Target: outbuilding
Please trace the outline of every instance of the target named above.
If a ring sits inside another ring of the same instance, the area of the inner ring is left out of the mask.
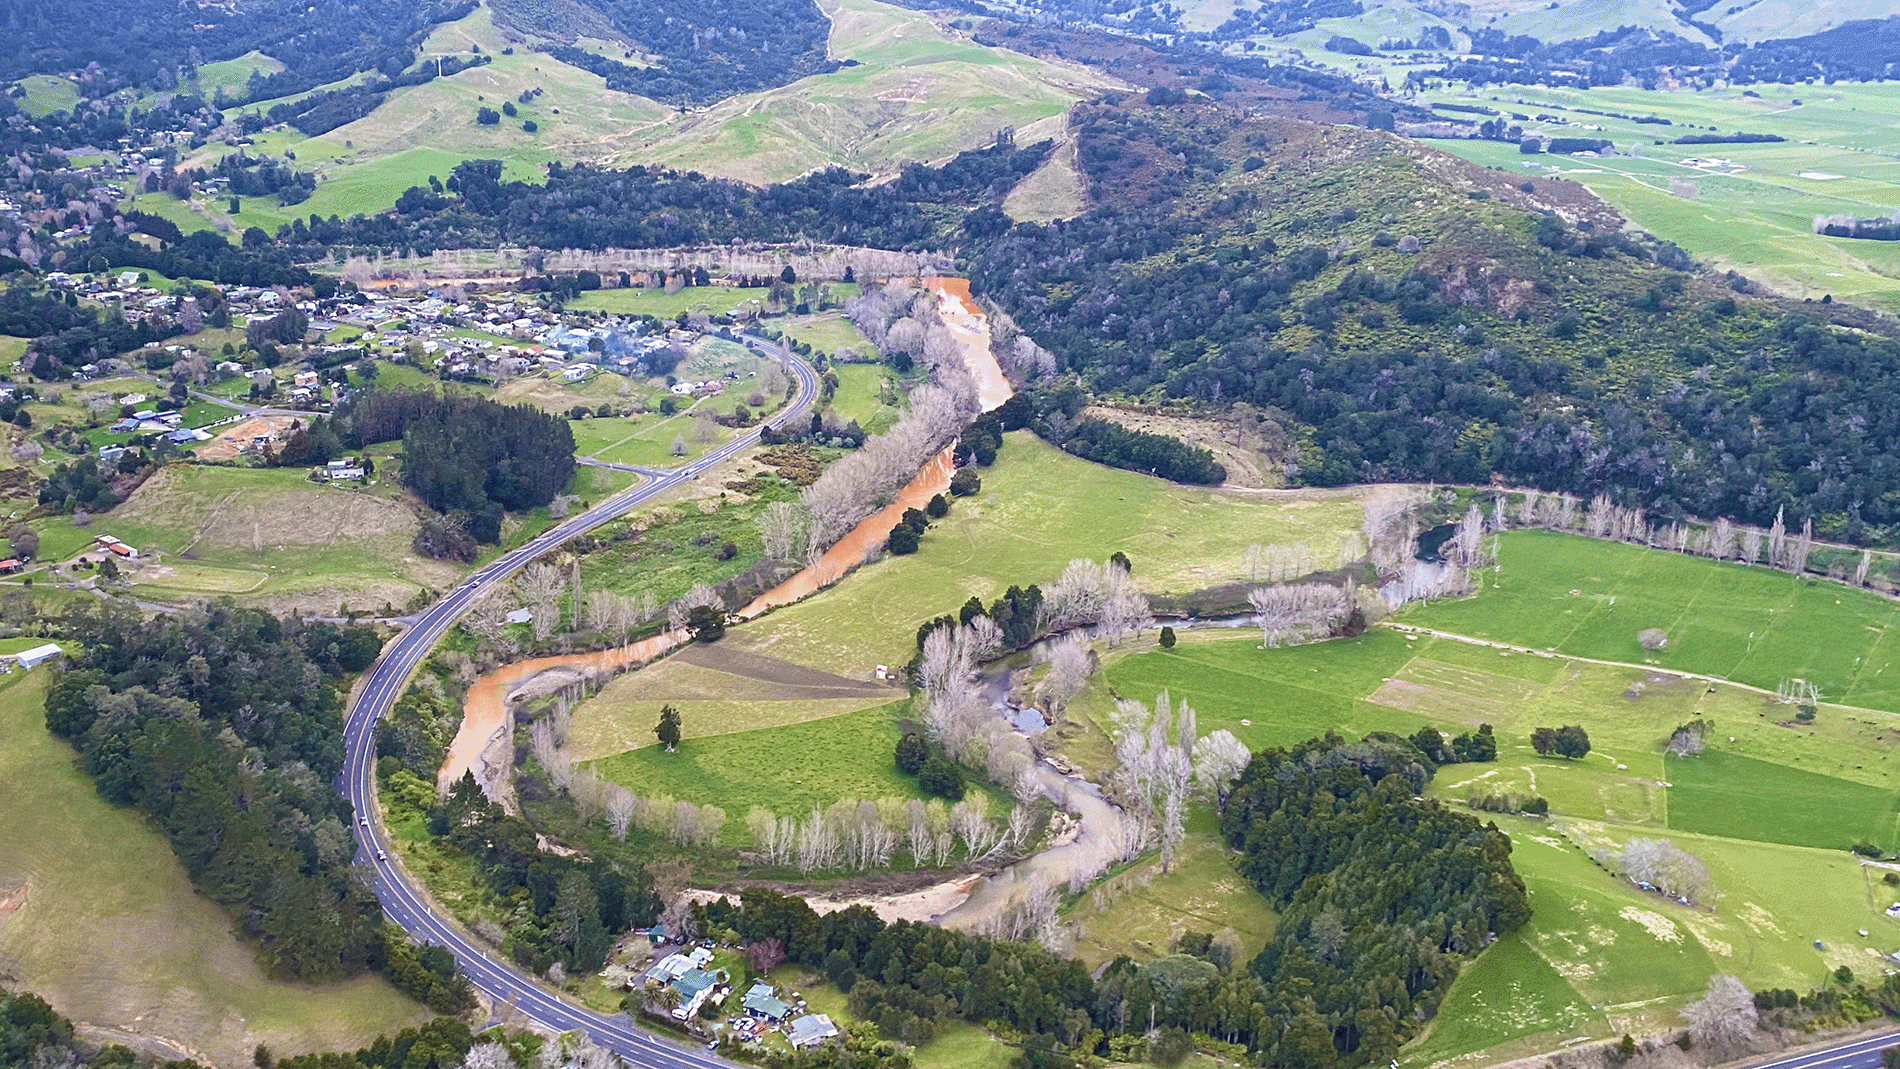
[[[51,642],[25,651],[17,655],[17,661],[23,669],[31,669],[46,661],[63,656],[65,651],[58,645]]]

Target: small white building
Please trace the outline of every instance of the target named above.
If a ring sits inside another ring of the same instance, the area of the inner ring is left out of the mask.
[[[33,648],[16,655],[19,665],[24,669],[31,669],[46,661],[63,656],[65,651],[58,645],[53,643],[49,643]]]

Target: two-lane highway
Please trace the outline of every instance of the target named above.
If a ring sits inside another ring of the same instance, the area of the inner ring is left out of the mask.
[[[511,1005],[540,1025],[560,1030],[583,1029],[596,1043],[616,1052],[630,1063],[655,1069],[703,1069],[731,1065],[707,1052],[652,1038],[623,1015],[604,1015],[565,1001],[508,963],[498,961],[460,929],[454,919],[441,915],[388,854],[388,843],[373,796],[375,726],[402,694],[412,673],[470,604],[490,588],[549,550],[590,529],[621,516],[756,443],[756,429],[674,471],[661,473],[557,526],[479,569],[449,594],[416,617],[370,669],[345,721],[346,761],[337,785],[362,819],[355,829],[362,862],[373,868],[375,889],[388,916],[418,940],[448,948],[475,987],[495,1003]],[[817,398],[818,380],[812,368],[778,345],[746,337],[747,345],[778,360],[795,377],[797,390],[790,404],[765,424],[776,427],[799,416]]]

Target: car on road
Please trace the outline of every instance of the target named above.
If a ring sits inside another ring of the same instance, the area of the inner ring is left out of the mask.
[[[387,862],[388,858],[384,851],[379,849],[376,854],[378,862]]]
[[[359,826],[368,827],[369,823],[367,816],[359,816]]]

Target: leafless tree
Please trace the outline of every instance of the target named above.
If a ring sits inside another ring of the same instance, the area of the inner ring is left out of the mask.
[[[1772,567],[1785,567],[1786,528],[1784,520],[1785,507],[1779,509],[1768,533],[1767,563]]]
[[[790,502],[773,502],[761,511],[758,523],[764,550],[769,558],[779,561],[792,561],[803,546],[806,516],[799,506]]]
[[[1804,521],[1801,533],[1788,547],[1788,570],[1797,575],[1806,573],[1808,560],[1813,547],[1813,521],[1811,517]]]
[[[670,630],[677,631],[684,628],[689,615],[693,609],[702,606],[709,606],[723,608],[724,604],[716,592],[703,583],[695,583],[688,593],[667,605],[667,613]]]
[[[688,450],[687,443],[683,435],[676,434],[670,447],[670,454],[675,457],[681,457],[685,456]]]
[[[1812,708],[1817,707],[1823,697],[1817,685],[1807,680],[1799,678],[1789,678],[1781,681],[1777,689],[1777,699],[1784,704],[1790,704]]]
[[[537,640],[545,639],[551,634],[557,621],[556,606],[566,584],[560,569],[544,561],[534,561],[525,568],[516,582],[533,613],[533,628]]]
[[[1484,546],[1485,523],[1483,514],[1474,502],[1455,528],[1453,535],[1446,545],[1446,554],[1452,562],[1465,569],[1473,569],[1490,563]]]
[[[508,1050],[502,1043],[492,1041],[477,1044],[469,1049],[461,1063],[461,1069],[514,1069],[514,1063]]]
[[[1654,651],[1662,649],[1667,643],[1668,635],[1665,630],[1658,628],[1650,628],[1640,631],[1637,637],[1642,648],[1647,651]]]
[[[1044,689],[1052,716],[1058,716],[1073,696],[1081,690],[1094,670],[1094,659],[1085,636],[1078,632],[1072,632],[1055,640],[1050,647],[1049,668]]]
[[[1623,875],[1634,882],[1648,884],[1667,894],[1689,898],[1694,901],[1706,901],[1713,889],[1713,883],[1706,865],[1698,858],[1665,839],[1631,839],[1624,845],[1619,866]]]
[[[1752,528],[1744,529],[1741,539],[1740,559],[1750,565],[1757,564],[1761,557],[1763,546],[1763,536],[1759,530]]]
[[[1857,587],[1866,585],[1867,578],[1871,565],[1871,550],[1863,549],[1854,574],[1853,583]]]
[[[1250,751],[1235,735],[1224,729],[1218,729],[1203,738],[1196,744],[1193,755],[1193,773],[1195,784],[1203,796],[1215,804],[1217,812],[1222,812],[1233,784],[1251,759]]]
[[[1284,641],[1291,644],[1329,635],[1345,622],[1352,610],[1354,594],[1325,583],[1314,582],[1261,587],[1249,590],[1249,601],[1255,610],[1264,648],[1274,648]]]
[[[1758,1013],[1751,993],[1743,983],[1733,976],[1716,975],[1711,977],[1704,997],[1685,1006],[1682,1011],[1692,1038],[1697,1045],[1719,1051],[1734,1051],[1746,1046],[1758,1028]]]
[[[605,803],[609,826],[616,839],[624,841],[630,830],[637,807],[637,799],[629,790],[616,784],[610,784],[605,791]]]
[[[1710,525],[1707,546],[1708,557],[1718,560],[1729,560],[1735,551],[1736,535],[1733,524],[1725,518],[1718,518]]]
[[[1686,726],[1677,730],[1672,736],[1667,747],[1668,752],[1679,758],[1694,756],[1704,751],[1706,744],[1705,732]]]

